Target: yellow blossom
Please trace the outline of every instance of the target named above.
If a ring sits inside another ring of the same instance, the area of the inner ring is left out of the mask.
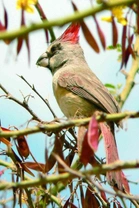
[[[34,11],[33,7],[31,6],[34,5],[37,3],[37,0],[17,0],[16,7],[18,9],[22,9],[30,13],[33,13]]]
[[[117,6],[119,7],[114,7],[112,10],[113,15],[116,17],[118,22],[124,25],[128,24],[127,23],[127,22],[123,15],[123,10],[126,8],[123,6]]]
[[[112,10],[112,13],[114,17],[116,17],[118,22],[123,25],[126,25],[127,24],[127,20],[125,19],[123,14],[124,12],[123,11],[125,8],[125,6],[116,6],[118,7],[114,7]],[[103,21],[112,22],[112,18],[110,16],[108,17],[102,17],[102,19]]]
[[[110,16],[106,16],[108,17],[102,17],[101,20],[108,22],[112,22],[112,17]]]

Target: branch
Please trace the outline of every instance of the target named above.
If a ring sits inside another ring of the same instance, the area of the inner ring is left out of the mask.
[[[64,182],[70,179],[73,179],[78,177],[84,179],[90,175],[94,175],[103,174],[107,172],[108,171],[114,171],[124,169],[128,169],[135,168],[139,167],[139,160],[135,160],[131,161],[117,161],[113,163],[109,164],[102,165],[97,167],[92,167],[94,168],[90,170],[80,171],[78,176],[77,171],[75,171],[76,173],[74,176],[74,170],[73,172],[71,171],[66,173],[62,173],[57,175],[53,175],[41,176],[42,177],[34,180],[18,182],[15,183],[11,182],[2,182],[1,180],[0,186],[0,190],[6,189],[19,188],[26,188],[33,187],[50,183]],[[139,200],[139,196],[133,196],[121,193],[120,191],[115,192],[110,192],[114,195],[121,196],[126,198],[131,199]]]
[[[110,9],[116,6],[124,5],[128,5],[127,6],[138,2],[138,0],[116,0],[118,1],[114,1],[106,2],[98,6],[90,8],[81,12],[76,11],[73,15],[70,15],[66,17],[62,18],[60,18],[49,21],[46,20],[41,23],[33,24],[28,27],[24,26],[20,27],[20,29],[7,32],[5,32],[1,31],[0,36],[0,40],[12,40],[18,37],[24,36],[34,31],[46,28],[49,29],[54,26],[63,26],[63,25],[68,23],[82,20],[82,19],[91,15],[91,16],[102,11]]]
[[[39,121],[40,123],[41,120],[33,111],[29,106],[26,100],[24,98],[24,101],[22,102],[17,99],[13,96],[0,84],[0,88],[5,92],[6,96],[7,99],[8,97],[8,99],[13,101],[20,105],[21,106],[25,109],[32,115],[33,119]]]
[[[53,133],[61,131],[63,129],[65,129],[77,126],[87,125],[90,121],[91,118],[82,118],[84,119],[79,119],[69,120],[62,123],[54,123],[40,124],[37,126],[31,128],[27,128],[22,130],[16,130],[7,132],[5,131],[0,131],[0,137],[6,137],[4,138],[13,137],[18,137],[22,135],[27,135],[40,132],[53,132]],[[103,121],[113,121],[117,122],[123,119],[128,118],[139,118],[139,112],[125,112],[121,113],[113,114],[108,114],[102,113],[96,116],[96,119],[98,122]]]
[[[33,84],[33,86],[22,76],[17,75],[35,92],[47,106],[52,114],[54,118],[58,118],[57,117],[51,107],[48,100],[43,98],[38,92],[35,87]]]
[[[134,45],[134,49],[136,56],[135,60],[133,57],[132,60],[132,66],[129,72],[127,73],[126,74],[126,82],[125,86],[123,90],[119,96],[119,104],[121,108],[122,108],[129,95],[135,84],[134,81],[136,75],[139,69],[139,53],[138,55],[139,47],[139,35],[136,35],[136,40]]]
[[[3,185],[1,181],[0,190],[7,189],[15,187],[20,188],[25,188],[36,186],[43,184],[50,183],[54,183],[58,182],[58,184],[52,188],[51,187],[51,192],[52,196],[56,194],[58,190],[59,191],[63,191],[61,190],[65,189],[65,185],[69,179],[77,178],[78,177],[84,179],[82,180],[87,182],[89,176],[94,175],[103,174],[107,172],[108,171],[113,171],[121,169],[134,168],[139,167],[139,160],[127,162],[128,161],[119,161],[112,163],[108,165],[102,165],[98,167],[96,167],[90,170],[79,172],[78,172],[75,166],[78,164],[78,158],[77,160],[73,166],[72,165],[72,169],[68,167],[69,171],[70,172],[57,175],[46,176],[45,179],[43,176],[42,178],[33,180],[29,178],[27,178],[27,181],[23,181],[19,183],[3,183]],[[111,195],[118,196],[124,198],[126,198],[132,200],[139,200],[139,196],[133,196],[125,194],[119,191],[115,192],[105,189],[97,183],[96,182],[91,180],[91,185],[93,182],[93,184],[99,191],[103,191]],[[12,168],[11,164],[9,162],[9,164],[4,161],[0,160],[0,165],[7,167]],[[62,183],[63,181],[64,179],[64,184]]]

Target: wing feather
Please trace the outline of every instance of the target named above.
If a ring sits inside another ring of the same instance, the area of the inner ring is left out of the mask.
[[[64,88],[85,99],[86,99],[94,104],[101,110],[108,113],[116,113],[120,111],[120,110],[117,103],[107,89],[93,73],[90,73],[90,76],[84,76],[80,73],[77,75],[71,72],[64,72],[62,73],[61,73],[58,79],[58,82],[59,86]]]

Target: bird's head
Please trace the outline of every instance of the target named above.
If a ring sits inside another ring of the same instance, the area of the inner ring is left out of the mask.
[[[80,25],[77,23],[72,23],[61,36],[53,42],[50,45],[47,49],[39,58],[36,63],[39,66],[45,67],[50,69],[53,74],[59,69],[63,66],[68,62],[68,63],[73,61],[73,59],[80,58],[78,57],[83,56],[83,52],[81,48],[78,43],[79,41],[79,33]]]

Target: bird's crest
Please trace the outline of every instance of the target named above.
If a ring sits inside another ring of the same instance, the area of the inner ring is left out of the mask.
[[[80,24],[78,23],[72,23],[65,31],[59,38],[59,40],[61,40],[63,42],[69,41],[74,44],[74,43],[78,43],[79,39],[79,34]]]

